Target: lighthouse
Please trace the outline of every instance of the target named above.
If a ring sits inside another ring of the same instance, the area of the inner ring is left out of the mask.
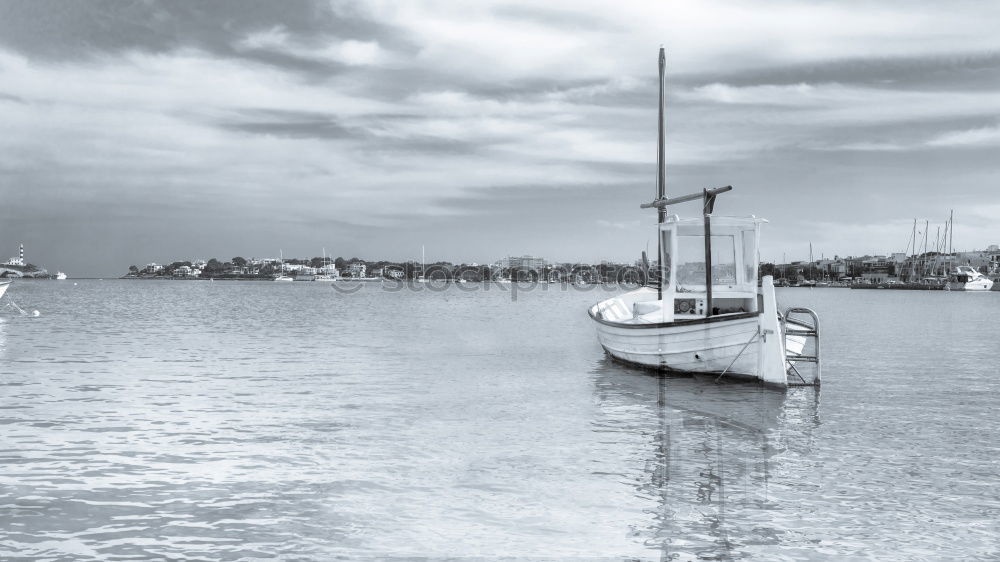
[[[24,251],[23,242],[19,246],[19,256],[10,258],[4,265],[24,266]]]

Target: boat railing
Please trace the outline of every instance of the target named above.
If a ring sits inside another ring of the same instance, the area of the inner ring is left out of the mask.
[[[811,355],[807,353],[808,346],[803,347],[802,353],[789,353],[786,347],[786,355],[785,359],[789,378],[788,386],[819,386],[821,379],[820,340],[820,322],[818,314],[809,308],[799,307],[789,307],[781,317],[781,326],[786,343],[788,336],[801,336],[813,342]],[[804,378],[795,364],[804,362],[815,364],[814,373],[811,382]],[[808,316],[810,320],[805,320],[802,316]],[[794,314],[798,318],[793,318]]]

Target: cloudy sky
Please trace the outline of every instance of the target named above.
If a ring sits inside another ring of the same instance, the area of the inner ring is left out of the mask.
[[[769,219],[762,250],[764,259],[805,259],[812,241],[816,257],[904,250],[915,218],[931,220],[930,238],[954,208],[956,247],[969,250],[1000,242],[1000,2],[798,2],[776,1],[606,2],[266,1],[0,1],[0,5],[0,257],[12,256],[24,241],[30,262],[78,276],[120,274],[131,264],[213,257],[321,254],[412,260],[426,244],[428,261],[492,261],[504,255],[530,253],[560,260],[634,259],[654,238],[655,212],[637,208],[654,196],[658,46],[667,48],[668,193],[679,194],[731,183],[736,189],[717,204],[719,214],[755,214]]]

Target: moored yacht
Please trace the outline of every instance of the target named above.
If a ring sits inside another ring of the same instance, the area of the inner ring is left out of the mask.
[[[67,275],[61,271],[57,271],[56,276],[55,274],[54,279],[59,280],[65,280],[67,279]]]
[[[993,287],[994,282],[971,266],[966,265],[962,266],[957,266],[954,271],[949,276],[948,282],[946,286],[947,290],[962,291],[988,291]]]
[[[285,271],[285,267],[283,261],[283,251],[279,250],[279,273],[273,279],[273,281],[278,282],[292,282],[296,279],[293,277],[286,275]]]

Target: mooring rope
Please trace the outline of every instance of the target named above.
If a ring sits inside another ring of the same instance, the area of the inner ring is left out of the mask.
[[[760,329],[758,325],[758,330],[754,333],[749,341],[745,344],[741,350],[737,355],[721,374],[716,378],[714,382],[718,382],[735,363],[751,343],[760,335]]]

